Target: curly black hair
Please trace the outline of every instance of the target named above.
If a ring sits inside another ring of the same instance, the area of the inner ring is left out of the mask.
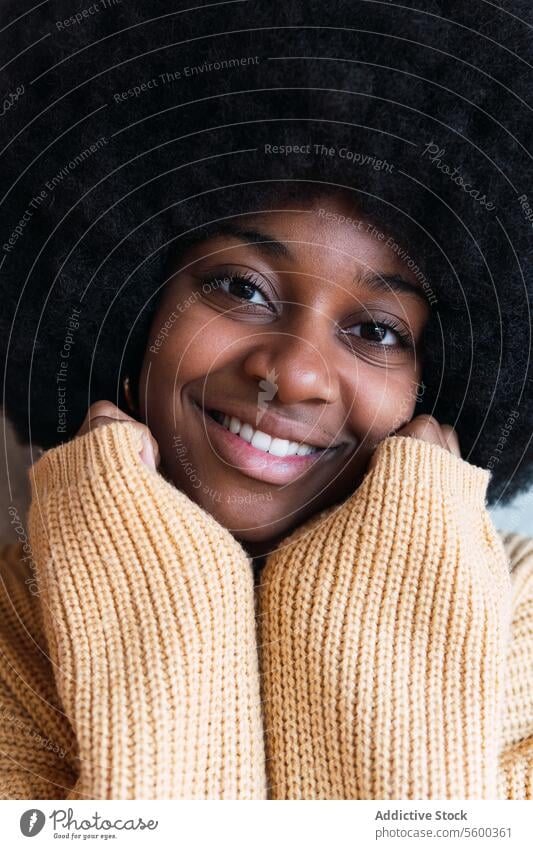
[[[456,427],[465,460],[491,470],[488,503],[505,502],[532,483],[531,254],[532,201],[528,198],[532,13],[529,1],[385,0],[298,0],[281,4],[260,0],[225,0],[221,2],[127,4],[114,0],[32,4],[19,0],[3,4],[0,38],[9,61],[3,73],[0,245],[2,296],[0,351],[5,364],[2,405],[21,438],[48,448],[74,436],[91,401],[107,398],[122,405],[122,377],[137,374],[157,300],[170,264],[217,221],[272,207],[291,199],[346,192],[359,212],[393,238],[426,290],[432,313],[425,332],[424,395],[418,409]]]

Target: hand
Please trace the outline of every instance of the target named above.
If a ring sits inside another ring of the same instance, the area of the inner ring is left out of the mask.
[[[77,436],[85,434],[96,428],[109,425],[119,421],[129,422],[141,432],[143,439],[143,446],[140,452],[140,458],[150,470],[156,471],[160,462],[160,455],[158,445],[147,426],[128,415],[109,401],[97,401],[89,409],[87,415],[79,431]]]
[[[449,424],[442,425],[432,416],[426,414],[417,416],[399,430],[395,432],[394,436],[407,436],[414,437],[426,442],[438,445],[456,456],[460,458],[461,454],[458,437],[454,429]],[[376,452],[375,449],[368,465],[368,472],[374,467]]]

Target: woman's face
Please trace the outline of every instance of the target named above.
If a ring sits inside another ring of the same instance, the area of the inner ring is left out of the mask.
[[[381,440],[410,420],[414,412],[422,362],[421,335],[430,313],[427,299],[399,246],[367,221],[357,218],[347,200],[340,196],[226,220],[218,233],[190,248],[164,289],[151,330],[140,379],[141,414],[159,444],[163,471],[170,480],[251,548],[271,543],[316,512],[344,498],[359,485],[372,451]]]

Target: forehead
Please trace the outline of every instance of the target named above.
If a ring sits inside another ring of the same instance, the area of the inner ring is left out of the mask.
[[[411,256],[395,237],[359,213],[352,203],[341,197],[334,197],[296,203],[233,219],[227,230],[240,230],[243,243],[248,240],[251,248],[258,237],[277,242],[286,247],[286,251],[279,250],[274,265],[280,270],[296,264],[300,267],[327,267],[330,273],[337,271],[344,274],[360,275],[366,272],[386,274],[399,274],[419,288],[420,283],[411,269],[417,266],[416,258]],[[272,249],[272,255],[276,258],[276,251]]]

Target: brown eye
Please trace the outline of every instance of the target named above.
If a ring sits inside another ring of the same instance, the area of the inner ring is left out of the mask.
[[[249,304],[270,308],[269,302],[262,290],[255,280],[242,274],[224,274],[204,281],[204,285],[212,287],[213,290],[225,293],[233,297],[244,301]]]
[[[366,322],[351,326],[347,331],[351,335],[358,336],[372,343],[385,347],[405,347],[409,345],[410,337],[402,330],[386,323],[376,322]]]
[[[236,297],[246,300],[252,303],[257,303],[266,304],[267,302],[258,287],[243,278],[235,277],[231,278],[224,278],[221,284],[221,289]]]

